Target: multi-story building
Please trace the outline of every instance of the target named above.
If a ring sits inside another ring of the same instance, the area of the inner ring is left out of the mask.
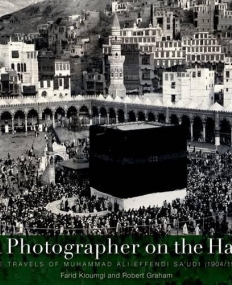
[[[178,7],[182,8],[184,10],[189,10],[193,7],[194,3],[193,2],[195,1],[191,0],[178,0]]]
[[[29,44],[22,42],[16,42],[10,41],[4,45],[0,45],[0,63],[8,70],[15,70],[20,81],[20,92],[25,95],[35,95],[38,89],[38,62],[37,57],[39,52],[35,50],[35,44]]]
[[[122,43],[121,46],[122,53],[125,57],[124,68],[124,83],[126,87],[128,94],[141,94],[146,91],[146,92],[151,91],[150,89],[152,74],[150,75],[147,73],[152,73],[154,63],[152,54],[154,50],[156,42],[162,40],[162,31],[161,27],[149,25],[149,27],[145,28],[139,28],[135,22],[132,28],[125,28],[121,29],[120,35]],[[107,55],[111,53],[111,45],[103,45],[103,52],[106,57],[105,74],[109,73],[109,68],[107,64]],[[111,40],[111,35],[109,38],[109,43]]]
[[[187,63],[191,62],[195,62],[197,61],[202,63],[205,62],[224,62],[225,56],[223,52],[222,54],[221,46],[218,41],[217,38],[207,32],[202,32],[198,33],[195,33],[193,37],[194,38],[183,38],[182,43],[183,50],[185,51],[186,55],[186,61]]]
[[[231,27],[232,23],[232,11],[227,10],[227,3],[218,3],[215,7],[215,19],[217,26],[217,30],[220,31],[224,31]]]
[[[214,71],[210,71],[209,69],[205,68],[196,68],[192,69],[187,69],[186,72],[163,72],[163,101],[170,101],[173,103],[178,103],[176,102],[181,101],[185,104],[191,100],[191,102],[195,102],[197,106],[205,103],[207,106],[214,103]]]
[[[224,106],[227,106],[232,104],[232,65],[225,65],[224,72],[224,85],[223,96]]]
[[[162,68],[169,68],[173,66],[180,65],[185,65],[186,61],[186,56],[185,52],[182,47],[182,42],[180,41],[157,41],[154,50],[153,54],[154,58],[154,66],[157,68],[161,67]]]
[[[101,95],[99,94],[105,95],[106,93],[106,84],[105,77],[103,74],[95,73],[87,73],[86,71],[84,72],[83,73],[83,80],[84,94],[89,95]]]
[[[18,77],[17,72],[14,70],[6,70],[5,66],[0,69],[0,98],[9,97],[7,96],[15,97],[19,96],[20,92],[20,81]]]
[[[194,11],[194,18],[195,26],[199,32],[208,32],[212,33],[215,29],[216,31],[215,22],[215,0],[202,0],[202,3],[193,7]]]
[[[159,9],[155,9],[153,5],[151,7],[151,15],[152,25],[155,26],[160,26],[163,31],[163,37],[164,37],[168,40],[170,40],[175,39],[180,32],[180,19],[177,17],[175,15],[172,11],[163,8]]]
[[[213,33],[211,32],[218,31],[224,31],[230,27],[231,25],[232,15],[232,11],[228,10],[226,1],[218,0],[202,0],[200,4],[198,5],[194,5],[193,10],[194,8],[194,17],[195,27],[196,27],[198,31],[203,32],[207,31]]]
[[[70,98],[71,94],[71,88],[70,69],[70,65],[69,61],[55,59],[54,64],[54,75],[52,79],[49,74],[49,76],[47,76],[41,77],[39,91],[38,95],[42,97],[45,97],[49,99],[55,98],[59,98],[61,99],[66,98]]]
[[[55,72],[55,57],[54,52],[50,51],[42,50],[38,52],[38,58],[39,76],[39,81],[44,80],[51,80],[54,78]]]
[[[217,38],[207,32],[194,33],[193,38],[183,38],[182,43],[183,51],[185,51],[186,57],[186,63],[189,67],[193,67],[197,66],[205,67],[215,71],[215,80],[217,84],[222,84],[223,80],[223,72],[225,59],[225,55],[222,51],[221,45],[219,43]]]

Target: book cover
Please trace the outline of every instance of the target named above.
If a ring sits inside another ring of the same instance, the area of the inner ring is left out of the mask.
[[[10,1],[0,1],[0,240],[0,282],[5,285],[119,284],[160,285],[221,285],[232,283],[231,196],[231,165],[232,160],[231,105],[231,2],[211,1],[120,1],[86,0]]]

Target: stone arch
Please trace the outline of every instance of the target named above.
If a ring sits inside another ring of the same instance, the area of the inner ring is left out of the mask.
[[[184,114],[181,118],[181,123],[184,128],[185,128],[186,132],[186,136],[187,140],[190,140],[191,138],[190,124],[190,120],[189,116],[185,115]]]
[[[179,120],[177,115],[175,114],[171,114],[170,119],[170,123],[174,125],[179,125]]]
[[[67,118],[71,118],[75,116],[77,116],[77,108],[74,106],[70,106],[67,110]]]
[[[159,113],[158,116],[158,122],[163,123],[165,123],[165,115],[163,113]]]
[[[109,108],[109,124],[115,124],[116,122],[116,113],[114,109],[115,108]]]
[[[124,110],[120,109],[118,111],[118,122],[121,123],[125,122]]]
[[[134,111],[132,109],[130,112],[129,110],[128,117],[128,121],[131,122],[135,122],[136,120],[136,116]]]
[[[49,126],[52,125],[52,117],[53,113],[51,109],[48,107],[44,109],[42,115],[42,119],[43,123],[45,126]]]
[[[138,113],[138,121],[145,121],[145,116],[144,112],[140,111]]]
[[[62,117],[66,116],[65,115],[65,109],[64,108],[59,106],[59,107],[56,108],[55,113],[55,119],[58,120]]]
[[[214,144],[215,142],[215,122],[213,118],[209,117],[207,117],[205,121],[206,134],[206,138],[205,139],[207,143],[210,143]]]
[[[14,114],[14,128],[17,132],[20,131],[25,131],[25,118],[26,116],[24,111],[22,110],[17,110]]]
[[[85,115],[89,115],[89,110],[87,106],[86,105],[82,105],[80,108],[80,113],[84,113],[83,114],[85,113]]]
[[[102,106],[99,111],[99,113],[101,116],[100,115],[100,120],[99,124],[106,124],[107,122],[107,111],[105,107],[103,106]]]
[[[148,112],[148,121],[151,121],[149,122],[155,121],[155,117],[154,113],[150,112]]]
[[[79,116],[80,122],[83,128],[86,128],[87,126],[88,123],[89,125],[89,110],[87,106],[86,105],[82,105],[80,108],[79,112]]]
[[[1,124],[1,131],[4,133],[9,133],[9,132],[12,128],[12,113],[11,115],[10,111],[4,110],[1,114],[0,120]]]
[[[53,157],[54,158],[54,162],[57,163],[56,158],[57,158],[61,159],[58,161],[64,161],[65,159],[65,158],[62,154],[58,153],[55,153]]]
[[[194,116],[193,121],[193,140],[198,141],[203,141],[203,125],[202,118],[198,116]]]
[[[98,124],[99,122],[99,112],[97,107],[95,106],[93,106],[92,109],[92,116],[93,124]]]
[[[33,109],[29,110],[29,111],[27,115],[28,124],[28,128],[29,132],[31,130],[35,130],[36,126],[38,123],[38,111],[34,110],[36,109]]]
[[[224,145],[230,145],[231,143],[231,125],[228,119],[224,118],[220,121],[220,143]]]

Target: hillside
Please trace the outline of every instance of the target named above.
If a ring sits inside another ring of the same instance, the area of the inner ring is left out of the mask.
[[[53,0],[42,1],[42,2],[31,5],[19,11],[4,16],[0,18],[0,24],[1,28],[0,35],[2,34],[23,33],[35,32],[37,25],[45,23],[49,20],[53,20],[59,18],[71,15],[80,14],[81,10],[91,10],[104,11],[106,4],[109,3],[109,0]],[[23,3],[23,0],[18,1]],[[29,3],[33,0],[28,0]]]
[[[44,0],[0,0],[0,17],[6,14],[12,13],[16,11],[26,7],[32,4],[43,1]]]

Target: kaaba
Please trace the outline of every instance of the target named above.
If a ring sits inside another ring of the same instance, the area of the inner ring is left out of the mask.
[[[187,160],[186,153],[187,149],[185,129],[180,125],[164,125],[157,123],[130,123],[121,125],[105,126],[94,125],[90,127],[90,159],[89,163],[90,169],[90,186],[98,191],[120,198],[130,198],[152,193],[170,191],[186,188],[187,184]]]

